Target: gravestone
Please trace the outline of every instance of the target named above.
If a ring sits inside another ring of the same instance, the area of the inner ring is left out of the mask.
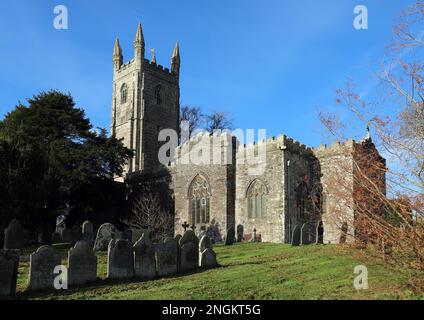
[[[212,249],[212,243],[211,239],[207,236],[206,235],[202,237],[199,244],[199,251],[202,252],[206,249]]]
[[[298,225],[297,227],[297,224],[293,230],[292,235],[292,246],[298,246],[300,245],[301,231]]]
[[[25,244],[25,232],[19,221],[17,219],[13,219],[9,224],[9,225],[5,230],[4,249],[22,249]]]
[[[98,231],[96,239],[94,246],[94,250],[97,251],[104,251],[108,250],[108,248],[109,244],[112,239],[115,239],[117,231],[114,225],[109,223],[104,223],[106,224],[101,225]]]
[[[54,274],[55,267],[61,265],[61,257],[59,252],[49,245],[38,247],[38,250],[30,255],[29,287],[30,290],[34,290],[45,289],[53,288],[54,280],[57,275]]]
[[[237,242],[242,242],[243,240],[244,233],[244,229],[243,225],[238,225],[237,228]]]
[[[155,248],[157,275],[160,277],[176,274],[177,270],[177,265],[178,245],[174,238],[168,237],[163,241],[156,245]]]
[[[309,225],[306,223],[302,225],[301,230],[301,238],[300,243],[301,245],[305,245],[310,244],[309,237]]]
[[[181,252],[179,242],[182,237],[182,235],[178,234],[177,234],[174,239],[175,239],[175,240],[177,244],[177,268],[179,272],[180,270],[180,264],[181,260],[180,262]]]
[[[212,267],[217,266],[216,254],[212,249],[208,248],[201,252],[200,257],[200,267],[204,268],[208,268]]]
[[[75,246],[68,251],[68,278],[70,286],[79,286],[91,282],[95,281],[97,276],[97,258],[90,243],[86,241],[80,241],[75,244]]]
[[[20,254],[20,250],[16,250],[12,249],[13,250],[0,250],[0,297],[13,296],[16,291],[16,286],[18,271],[19,260]]]
[[[82,236],[82,230],[80,226],[78,225],[74,225],[71,229],[71,240],[72,244],[76,244],[77,242],[81,240]]]
[[[235,230],[233,226],[232,225],[229,229],[228,227],[227,234],[225,244],[226,246],[233,245],[235,240]]]
[[[108,262],[107,279],[126,279],[134,277],[134,257],[131,244],[128,240],[119,239],[119,240],[114,239],[110,241],[108,248]]]
[[[134,258],[134,266],[135,276],[142,279],[154,279],[156,276],[156,272],[155,251],[154,246],[151,241],[147,233],[144,233],[141,237],[133,246]]]
[[[93,224],[89,221],[85,221],[82,226],[82,235],[81,240],[85,241],[91,244],[93,244],[94,240]]]
[[[62,236],[62,241],[66,243],[71,242],[72,242],[72,236],[71,229],[70,229],[66,227],[62,230],[61,238]]]
[[[316,244],[323,244],[324,242],[324,229],[322,221],[319,221],[316,225]]]
[[[147,230],[137,229],[131,229],[132,233],[132,244],[134,244],[142,237],[144,233],[147,233]]]
[[[180,240],[179,244],[180,250],[180,271],[185,272],[190,271],[195,269],[198,267],[199,259],[199,241],[193,230],[187,230],[184,234]]]

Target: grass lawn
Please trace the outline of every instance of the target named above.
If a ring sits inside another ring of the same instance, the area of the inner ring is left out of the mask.
[[[315,245],[300,247],[292,247],[288,245],[259,243],[236,244],[230,247],[218,246],[214,248],[221,266],[215,269],[201,270],[193,274],[179,275],[173,277],[143,282],[134,280],[123,283],[105,280],[107,258],[105,253],[98,254],[98,282],[81,288],[62,291],[41,292],[33,294],[26,292],[29,262],[21,263],[19,270],[17,299],[165,299],[285,299],[424,299],[424,293],[414,293],[408,289],[408,276],[406,272],[398,272],[361,253],[357,250],[329,245]],[[369,290],[356,291],[353,287],[353,281],[356,276],[353,272],[355,265],[367,265],[369,276]],[[66,265],[68,245],[62,244],[55,246],[62,251],[63,263]],[[423,278],[424,274],[414,275]]]

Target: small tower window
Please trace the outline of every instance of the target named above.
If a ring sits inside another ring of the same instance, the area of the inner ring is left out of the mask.
[[[161,85],[157,85],[155,89],[155,101],[157,105],[158,105],[162,104],[161,89],[162,91]]]
[[[121,104],[125,104],[127,102],[128,94],[128,88],[126,84],[123,84],[121,88]]]

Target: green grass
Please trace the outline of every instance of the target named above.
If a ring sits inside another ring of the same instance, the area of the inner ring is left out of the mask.
[[[42,292],[31,294],[25,290],[28,280],[28,263],[21,263],[19,270],[17,299],[24,299],[184,299],[343,299],[424,299],[424,293],[414,293],[408,289],[408,276],[406,272],[399,272],[386,266],[356,250],[329,245],[294,247],[278,244],[251,243],[247,244],[239,244],[229,247],[215,246],[220,267],[208,270],[200,270],[195,273],[144,282],[135,280],[122,283],[106,280],[106,255],[100,252],[98,272],[99,281],[82,288],[59,291]],[[356,276],[353,272],[354,267],[359,264],[367,265],[369,275],[369,289],[358,291],[353,288],[353,281]],[[56,247],[61,250],[64,264],[66,265],[67,245],[60,245]],[[424,274],[415,274],[422,278]]]

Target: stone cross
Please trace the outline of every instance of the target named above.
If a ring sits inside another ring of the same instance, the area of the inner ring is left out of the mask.
[[[189,226],[189,225],[186,220],[183,225],[182,223],[182,227],[184,228],[184,233],[186,230]]]
[[[190,227],[194,232],[196,228],[196,225],[193,223]]]

